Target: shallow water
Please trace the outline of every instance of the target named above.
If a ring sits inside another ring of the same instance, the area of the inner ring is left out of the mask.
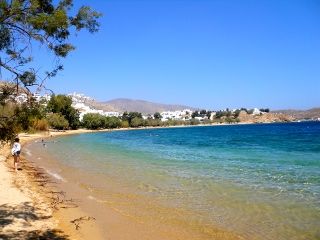
[[[75,183],[85,191],[83,197],[106,207],[116,208],[121,214],[138,222],[146,222],[178,227],[195,233],[203,239],[209,239],[222,229],[246,239],[320,239],[320,122],[302,123],[243,125],[177,128],[105,132],[62,137],[48,140],[44,148],[40,142],[28,146],[28,151],[31,155],[48,156],[59,163],[55,165],[47,166],[47,171],[58,180]]]

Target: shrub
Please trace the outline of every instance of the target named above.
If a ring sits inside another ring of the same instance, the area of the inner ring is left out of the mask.
[[[84,115],[82,121],[82,125],[86,128],[91,129],[95,129],[104,128],[105,126],[105,117],[97,113],[89,113]]]
[[[144,121],[143,119],[138,117],[135,117],[131,120],[130,125],[132,127],[139,127],[144,125]]]
[[[121,120],[119,118],[115,117],[105,117],[105,128],[117,128],[121,126]]]
[[[33,122],[33,126],[32,126],[34,130],[43,131],[47,131],[49,127],[48,121],[45,119],[35,119]]]
[[[125,120],[124,119],[121,123],[121,127],[124,128],[128,128],[129,126],[129,122]]]
[[[69,126],[69,124],[67,120],[59,113],[52,113],[47,116],[47,119],[49,124],[52,128],[60,130],[67,129]]]

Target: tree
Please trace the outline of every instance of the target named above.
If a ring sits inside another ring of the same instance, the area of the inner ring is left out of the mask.
[[[111,117],[105,117],[105,126],[103,127],[111,129],[114,128],[119,128],[121,125],[121,120],[118,118],[113,116]]]
[[[73,8],[73,0],[59,0],[55,1],[49,0],[0,0],[0,74],[5,76],[11,84],[5,84],[0,86],[0,104],[6,104],[10,101],[10,96],[14,96],[18,95],[22,88],[28,92],[28,102],[32,102],[31,87],[36,86],[38,91],[45,88],[45,81],[50,78],[54,77],[59,71],[64,70],[60,60],[66,57],[75,47],[69,40],[71,34],[79,31],[85,29],[92,33],[98,30],[99,25],[97,21],[101,14],[93,10],[88,6],[84,6],[77,10]],[[36,47],[40,49],[40,45],[44,49],[46,54],[50,53],[55,62],[51,68],[40,71],[43,66],[36,66],[32,49]],[[11,116],[0,116],[0,127],[2,132],[8,132],[8,129],[14,129],[10,126],[15,115]],[[5,134],[0,136],[0,140],[6,139]]]
[[[199,116],[199,112],[198,111],[194,111],[191,115],[192,118],[194,119],[194,118]]]
[[[235,110],[234,115],[235,118],[238,118],[240,114],[241,110],[240,109],[236,109],[238,110]]]
[[[208,119],[210,119],[212,111],[207,111],[206,115]]]
[[[162,117],[160,113],[159,112],[155,112],[157,113],[154,113],[154,119],[160,120]]]
[[[97,113],[88,113],[84,115],[82,121],[83,126],[89,129],[97,129],[104,128],[105,124],[105,120],[103,116]]]
[[[72,99],[69,97],[65,95],[56,95],[58,96],[53,95],[47,105],[47,108],[48,112],[57,113],[61,113],[65,118],[68,121],[70,128],[74,129],[78,128],[80,124],[79,117],[79,111],[72,107]]]
[[[123,122],[124,121],[127,121],[131,127],[131,122],[134,118],[138,118],[142,119],[142,114],[138,112],[128,112],[130,113],[124,112],[121,118]]]
[[[259,109],[261,111],[259,112],[264,112],[269,113],[270,111],[270,109],[268,108],[264,109],[263,108]]]
[[[200,115],[206,115],[207,111],[205,110],[201,110],[200,113]]]
[[[48,115],[48,122],[51,127],[55,129],[61,130],[66,129],[69,127],[68,121],[59,113],[53,113]]]
[[[138,117],[135,117],[131,120],[130,125],[132,127],[137,127],[142,126],[144,125],[144,121],[143,119]]]
[[[129,126],[129,122],[126,120],[122,120],[121,123],[121,127],[124,128],[128,128]]]
[[[216,118],[220,118],[224,116],[225,116],[225,112],[223,111],[217,111],[215,116]]]

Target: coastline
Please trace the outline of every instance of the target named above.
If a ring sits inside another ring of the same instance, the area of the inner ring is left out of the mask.
[[[33,141],[58,136],[94,132],[90,130],[81,129],[59,132],[51,131],[33,134],[23,133],[19,134],[22,150],[20,166],[22,170],[15,172],[12,157],[10,153],[11,146],[8,144],[2,145],[0,149],[0,174],[1,178],[0,191],[0,239],[28,239],[32,238],[57,239],[87,239],[86,236],[95,236],[99,240],[99,231],[89,224],[82,224],[81,232],[76,229],[77,222],[65,224],[64,217],[57,211],[63,203],[55,191],[55,183],[50,180],[47,173],[35,165],[32,161],[26,160],[26,153],[23,152],[23,146]],[[72,216],[75,220],[85,215],[79,208],[72,208]]]
[[[12,165],[12,158],[10,152],[11,147],[8,143],[0,148],[0,174],[1,178],[0,199],[0,239],[26,239],[39,237],[46,239],[62,239],[66,240],[71,239],[105,239],[94,219],[85,212],[72,199],[68,199],[68,191],[62,192],[58,185],[50,174],[38,166],[31,160],[39,156],[26,156],[29,154],[23,150],[24,146],[33,142],[39,142],[44,139],[69,135],[86,133],[105,132],[111,130],[92,130],[80,129],[78,130],[56,131],[50,131],[33,134],[25,133],[19,133],[22,150],[20,166],[23,170],[15,172]],[[147,236],[148,232],[140,224],[136,225],[126,220],[127,217],[118,213],[116,209],[108,209],[110,226],[115,221],[120,221],[122,226],[120,230],[118,226],[115,232],[120,232],[127,228],[124,225],[129,224],[127,232],[121,239],[132,239],[132,233],[136,233],[149,239],[162,239],[162,237],[154,234]],[[238,236],[224,231],[220,229],[214,229],[215,234],[222,239],[242,239]],[[124,128],[117,131],[147,129],[145,128]],[[116,237],[111,229],[108,235]],[[172,235],[170,239],[176,239],[173,229]],[[188,238],[188,233],[182,234]],[[193,127],[191,126],[177,126],[180,127]]]
[[[72,207],[68,208],[65,204],[69,205],[68,201],[64,202],[60,201],[59,194],[51,192],[56,188],[55,183],[51,182],[48,173],[44,172],[42,168],[37,168],[33,162],[28,160],[23,156],[26,154],[22,149],[22,171],[14,172],[12,165],[12,158],[10,154],[10,145],[0,148],[0,174],[1,178],[0,199],[0,209],[1,213],[0,224],[1,229],[0,234],[0,239],[24,239],[25,236],[49,236],[53,239],[104,239],[101,234],[98,227],[94,225],[94,220],[78,207]],[[78,129],[80,130],[58,131],[52,131],[35,134],[29,134],[23,133],[19,134],[20,139],[23,146],[34,141],[47,138],[75,134],[89,133],[111,131],[115,130],[92,130]],[[127,130],[154,129],[155,127],[149,128],[140,128],[114,129],[120,131]],[[216,124],[212,125],[196,125],[199,126],[214,126],[237,125],[239,124]],[[221,239],[239,239],[229,235],[230,236]],[[173,126],[176,127],[195,127],[193,126]],[[82,228],[76,229],[77,224]],[[62,211],[59,210],[59,203]],[[220,234],[227,236],[227,233]],[[248,125],[253,123],[244,123]],[[112,209],[109,214],[112,215]],[[113,213],[113,217],[116,217]]]

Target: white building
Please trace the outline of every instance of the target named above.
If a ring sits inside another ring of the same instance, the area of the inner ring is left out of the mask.
[[[261,113],[261,112],[258,108],[254,108],[253,111],[253,113],[251,114],[256,115],[260,115]]]
[[[166,111],[161,113],[162,118],[160,119],[163,121],[168,121],[169,119],[176,120],[180,120],[184,121],[190,119],[191,117],[192,111],[188,109],[183,109],[185,110],[170,111]]]

